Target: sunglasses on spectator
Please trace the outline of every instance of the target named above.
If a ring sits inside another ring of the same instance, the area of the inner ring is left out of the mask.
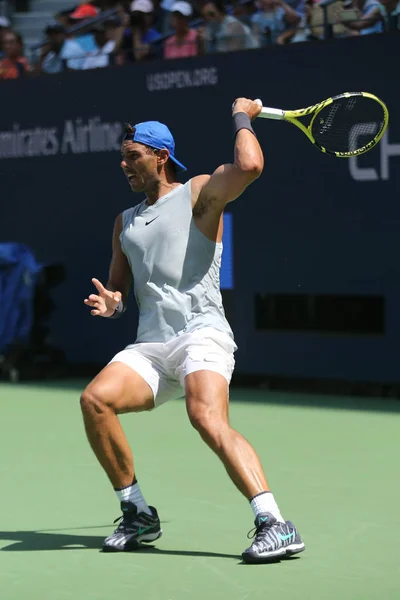
[[[205,14],[205,16],[212,18],[217,16],[217,13],[213,11],[206,11]]]

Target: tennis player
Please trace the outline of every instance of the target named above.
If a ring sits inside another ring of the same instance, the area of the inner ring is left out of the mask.
[[[211,175],[200,175],[181,185],[177,179],[177,172],[186,169],[175,156],[175,142],[166,125],[152,121],[127,126],[122,146],[122,169],[133,192],[145,193],[145,200],[116,217],[113,235],[113,251],[108,281],[105,288],[97,278],[92,280],[98,291],[84,300],[94,316],[117,318],[125,311],[133,275],[135,295],[139,310],[139,323],[136,341],[117,354],[86,388],[81,397],[81,404],[87,436],[94,453],[111,481],[121,505],[122,514],[119,526],[104,542],[103,551],[128,551],[136,549],[142,542],[153,542],[162,535],[158,512],[146,502],[135,475],[132,453],[118,418],[119,414],[153,409],[171,399],[185,396],[189,419],[204,441],[221,460],[229,476],[240,492],[249,500],[255,519],[255,537],[242,556],[245,562],[264,562],[285,555],[301,552],[305,547],[294,525],[282,517],[254,449],[238,432],[231,428],[228,417],[229,385],[234,366],[234,352],[237,348],[223,309],[219,283],[222,248],[223,211],[228,203],[238,198],[262,172],[264,164],[262,151],[250,122],[260,113],[261,104],[241,97],[234,103],[232,111],[235,136],[233,164],[222,165]]]

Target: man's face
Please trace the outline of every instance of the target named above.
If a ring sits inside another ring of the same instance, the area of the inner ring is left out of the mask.
[[[178,32],[185,30],[187,28],[188,22],[187,18],[183,15],[178,12],[174,12],[171,16],[171,24],[172,28],[176,30]]]
[[[48,34],[48,38],[51,48],[57,49],[61,48],[66,38],[66,36],[64,32],[54,31],[50,31]]]
[[[11,32],[8,32],[3,35],[2,42],[2,47],[5,55],[9,58],[16,58],[20,56],[21,52],[21,47],[15,35]]]
[[[122,143],[121,151],[122,157],[121,166],[133,192],[142,192],[147,190],[149,186],[156,178],[158,174],[158,159],[157,154],[142,144],[127,140]]]
[[[135,11],[131,13],[131,26],[133,27],[137,27],[141,28],[145,27],[148,21],[148,14],[144,13],[140,11]]]
[[[215,22],[218,20],[219,14],[216,7],[213,2],[209,2],[203,6],[202,13],[203,17],[206,22],[211,23]]]

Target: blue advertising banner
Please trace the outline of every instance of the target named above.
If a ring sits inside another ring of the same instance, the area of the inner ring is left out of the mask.
[[[106,363],[117,350],[135,339],[137,314],[133,297],[123,319],[112,321],[92,318],[82,301],[92,290],[91,277],[107,280],[113,222],[118,213],[141,199],[131,195],[120,169],[120,144],[124,123],[153,119],[164,121],[175,135],[177,157],[190,167],[185,178],[210,172],[233,157],[231,106],[235,97],[261,98],[265,105],[290,109],[306,106],[343,91],[372,91],[387,103],[390,113],[389,129],[380,145],[367,154],[347,161],[320,154],[297,129],[286,123],[258,120],[254,125],[265,155],[265,170],[261,177],[227,209],[221,284],[229,296],[229,316],[239,349],[236,355],[237,373],[387,382],[400,382],[397,351],[400,328],[400,212],[398,200],[400,142],[399,83],[392,65],[400,49],[400,35],[379,35],[317,43],[307,43],[231,54],[163,62],[7,82],[0,85],[0,241],[15,241],[28,244],[43,263],[61,262],[66,266],[67,278],[52,294],[57,306],[51,321],[53,342],[64,349],[70,362]]]

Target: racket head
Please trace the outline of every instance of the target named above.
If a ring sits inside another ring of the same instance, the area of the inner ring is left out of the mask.
[[[305,114],[314,114],[307,128],[307,136],[322,152],[343,158],[348,158],[360,155],[372,149],[380,140],[384,134],[388,124],[389,118],[388,110],[384,102],[374,95],[366,92],[347,92],[331,98],[319,104],[304,110],[309,111]]]

